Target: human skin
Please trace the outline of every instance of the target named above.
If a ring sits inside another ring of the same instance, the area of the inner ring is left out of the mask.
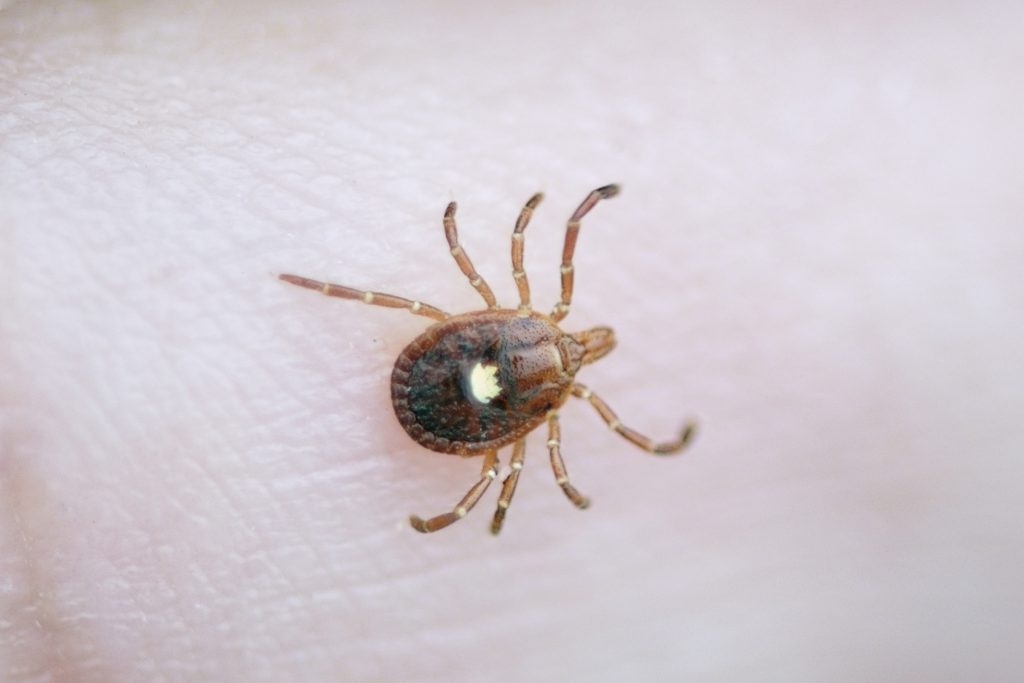
[[[1024,408],[1020,62],[1023,9],[1010,3],[892,8],[885,3],[725,5],[529,3],[489,10],[456,3],[221,3],[31,3],[8,5],[0,17],[0,681],[476,681],[627,681],[1011,681],[1024,665],[1021,412]],[[579,242],[570,332],[605,323],[617,329],[617,350],[579,375],[635,429],[668,440],[689,416],[701,422],[696,443],[677,458],[650,457],[609,431],[589,406],[573,399],[562,411],[563,452],[574,483],[594,504],[580,513],[555,485],[541,432],[530,438],[523,475],[501,536],[487,533],[498,486],[461,522],[430,536],[412,531],[407,517],[447,512],[479,475],[480,460],[427,452],[404,435],[389,404],[392,359],[430,320],[297,289],[275,279],[282,271],[418,299],[457,314],[482,304],[450,258],[439,222],[446,203],[457,198],[462,243],[505,305],[515,304],[508,243],[518,208],[536,190],[547,194],[526,234],[526,264],[537,305],[555,303],[564,221],[589,190],[612,181],[624,190],[586,216]]]

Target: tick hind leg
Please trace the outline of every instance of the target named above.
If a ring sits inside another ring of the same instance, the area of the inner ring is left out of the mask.
[[[323,282],[299,276],[288,274],[281,274],[278,279],[301,287],[318,291],[325,295],[346,299],[359,300],[367,304],[393,308],[405,309],[414,314],[424,316],[439,321],[444,321],[450,315],[435,307],[423,303],[384,293],[360,290],[337,284]]]
[[[674,441],[658,443],[634,430],[623,425],[616,415],[606,403],[586,387],[578,383],[573,386],[572,391],[575,396],[585,399],[594,407],[610,428],[638,447],[650,453],[658,455],[669,455],[677,453],[684,449],[691,439],[696,430],[696,424],[688,421],[684,426],[678,438]]]
[[[560,426],[557,412],[553,411],[548,415],[549,437],[547,444],[549,450],[551,465],[557,482],[563,490],[568,499],[579,509],[586,509],[590,504],[589,499],[581,494],[570,482],[560,450]]]
[[[523,465],[525,452],[525,439],[521,439],[514,444],[513,452],[510,463],[511,471],[505,478],[491,525],[491,533],[497,535],[501,530],[509,505],[514,494]]]
[[[452,511],[431,518],[426,520],[414,515],[410,517],[410,523],[415,530],[424,533],[433,532],[445,528],[463,517],[474,507],[497,474],[498,467],[497,450],[486,453],[479,481],[472,487],[456,505]]]

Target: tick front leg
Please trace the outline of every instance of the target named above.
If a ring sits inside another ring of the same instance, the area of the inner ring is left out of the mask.
[[[696,425],[692,422],[686,423],[678,439],[668,442],[658,443],[643,435],[623,425],[615,414],[606,403],[586,387],[578,383],[573,386],[572,392],[575,396],[585,399],[594,407],[610,428],[640,448],[650,453],[660,455],[668,455],[680,452],[690,441],[696,430]]]
[[[499,308],[494,295],[488,284],[475,270],[463,247],[459,244],[455,216],[457,206],[456,202],[451,202],[447,207],[444,215],[443,222],[446,238],[450,247],[450,251],[460,269],[469,280],[470,284],[478,291],[490,310]]]
[[[408,310],[412,313],[440,321],[447,319],[450,315],[435,307],[415,301],[392,295],[377,292],[365,291],[336,284],[323,282],[299,276],[288,274],[280,274],[279,279],[297,286],[318,291],[328,296],[346,299],[359,300],[367,304],[391,308],[400,308]]]
[[[573,292],[574,280],[574,272],[573,257],[582,219],[600,200],[616,196],[620,188],[614,184],[601,187],[591,192],[569,219],[563,249],[561,269],[561,295],[560,300],[555,306],[550,317],[556,322],[562,320],[569,312]]]
[[[465,495],[457,504],[452,511],[424,520],[414,515],[410,517],[410,523],[415,530],[424,533],[429,533],[445,528],[463,517],[474,507],[497,474],[498,467],[497,450],[486,452],[480,479]]]
[[[501,529],[509,506],[513,497],[524,462],[525,450],[525,439],[521,439],[515,443],[510,464],[511,471],[505,478],[491,525],[491,533],[497,535]]]
[[[570,501],[580,509],[586,509],[590,504],[589,499],[581,494],[576,488],[571,485],[560,450],[560,428],[558,415],[556,411],[551,411],[548,416],[549,433],[548,446],[551,464],[556,480]]]

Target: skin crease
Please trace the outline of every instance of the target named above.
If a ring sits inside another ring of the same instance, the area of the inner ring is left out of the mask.
[[[1020,85],[1022,9],[1010,3],[891,7],[889,3],[747,5],[520,3],[489,11],[458,3],[205,3],[8,3],[0,17],[0,681],[475,681],[497,670],[505,680],[708,681],[1014,680],[1023,665],[1022,410],[1024,403]],[[502,536],[487,533],[498,486],[462,521],[432,536],[411,531],[406,516],[447,512],[479,476],[480,461],[426,452],[410,441],[392,415],[387,384],[394,356],[430,322],[407,313],[322,297],[275,280],[282,271],[415,298],[458,314],[481,303],[448,254],[440,222],[447,201],[458,199],[460,240],[503,304],[515,304],[508,243],[518,209],[537,189],[547,193],[526,233],[526,266],[538,307],[555,303],[563,223],[589,190],[616,181],[624,190],[585,217],[576,257],[576,294],[565,330],[612,325],[619,347],[578,376],[630,425],[660,441],[697,415],[702,430],[686,455],[650,457],[609,432],[590,407],[573,398],[562,412],[562,448],[573,482],[594,504],[578,512],[554,484],[541,433],[534,433]]]

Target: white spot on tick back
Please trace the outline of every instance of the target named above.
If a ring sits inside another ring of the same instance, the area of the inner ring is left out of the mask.
[[[566,375],[560,350],[556,346],[553,345],[549,346],[553,362],[560,376],[564,376]]]
[[[469,377],[469,387],[474,399],[481,403],[487,403],[501,393],[501,389],[496,376],[498,367],[494,365],[489,365],[479,362],[471,369]]]

